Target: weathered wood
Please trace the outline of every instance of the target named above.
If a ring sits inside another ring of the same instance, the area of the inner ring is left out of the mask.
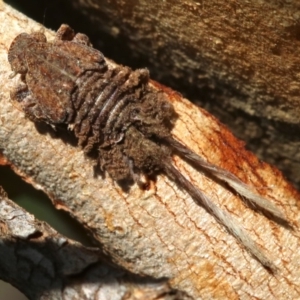
[[[179,292],[172,291],[165,280],[160,281],[149,278],[142,278],[129,274],[125,271],[114,267],[104,262],[104,258],[97,248],[88,248],[66,238],[55,231],[47,224],[38,220],[7,198],[0,186],[0,212],[1,234],[0,257],[0,278],[11,283],[31,299],[97,299],[101,300],[110,299],[123,299],[124,296],[128,299],[163,299],[168,300],[170,295],[178,299],[184,299],[185,295],[179,295]]]
[[[129,192],[125,192],[109,178],[95,178],[93,171],[93,161],[86,158],[79,148],[61,139],[53,137],[48,131],[39,132],[33,123],[25,119],[23,113],[17,110],[9,100],[9,91],[12,85],[17,79],[9,79],[10,70],[6,56],[11,41],[17,34],[42,28],[3,5],[0,11],[1,28],[0,59],[1,63],[0,126],[0,147],[2,154],[19,174],[36,187],[45,191],[51,198],[56,208],[66,210],[84,226],[103,247],[105,251],[118,264],[132,272],[157,278],[167,277],[172,287],[183,291],[195,299],[281,299],[298,297],[300,263],[298,228],[299,224],[298,213],[299,194],[285,181],[279,171],[261,162],[243,148],[243,143],[234,138],[232,134],[213,117],[203,110],[196,107],[178,94],[155,83],[155,87],[164,89],[180,117],[173,132],[174,136],[211,162],[232,172],[276,204],[294,226],[295,232],[283,227],[247,207],[240,198],[225,187],[204,176],[179,159],[174,157],[174,164],[215,202],[230,213],[238,220],[279,269],[275,276],[266,271],[255,259],[204,210],[173,183],[163,176],[159,176],[147,191],[143,191],[136,186],[132,186]],[[54,34],[46,32],[50,39]]]
[[[135,51],[139,50],[144,52],[149,51],[149,55],[158,71],[168,67],[174,76],[181,77],[188,75],[190,80],[197,85],[204,76],[209,85],[216,86],[221,83],[223,87],[228,86],[237,88],[231,99],[226,98],[230,105],[242,109],[252,115],[261,116],[289,123],[300,124],[300,105],[299,56],[300,36],[300,8],[299,3],[295,2],[284,3],[280,1],[246,1],[242,2],[213,0],[208,2],[200,1],[140,1],[128,0],[102,1],[96,0],[88,1],[80,0],[71,2],[84,8],[87,14],[108,30],[119,34],[124,33],[133,41],[139,38],[140,44],[135,43]]]
[[[91,29],[100,41],[104,31],[124,42],[116,48],[122,48],[120,59],[127,48],[133,57],[140,57],[148,59],[152,74],[157,79],[166,82],[188,95],[190,99],[203,105],[230,127],[235,134],[247,142],[249,148],[261,158],[283,170],[291,182],[300,188],[300,142],[299,138],[300,122],[300,79],[299,75],[300,55],[300,6],[298,1],[269,1],[265,0],[237,1],[233,0],[227,1],[214,0],[210,1],[198,1],[190,0],[178,1],[170,0],[166,1],[105,0],[75,1],[65,1],[77,8],[78,12],[85,14],[87,23],[92,23]]]

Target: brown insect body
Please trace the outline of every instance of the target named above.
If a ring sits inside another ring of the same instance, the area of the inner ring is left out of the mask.
[[[62,26],[57,35],[57,39],[52,43],[47,43],[44,36],[40,34],[21,34],[15,39],[10,48],[9,55],[9,60],[15,73],[21,73],[25,85],[14,92],[11,98],[19,101],[27,117],[34,121],[43,121],[53,125],[64,123],[68,124],[74,131],[79,140],[79,144],[88,152],[95,147],[99,147],[99,164],[111,175],[114,180],[125,180],[133,176],[137,179],[139,173],[148,173],[158,169],[164,151],[169,152],[166,147],[161,148],[146,138],[155,135],[162,138],[170,134],[171,122],[175,115],[172,105],[165,100],[163,94],[155,92],[148,87],[149,74],[146,69],[134,71],[127,67],[121,66],[110,68],[101,53],[90,46],[86,36],[79,34],[75,36],[72,30],[67,26]],[[144,152],[138,147],[143,147],[153,152],[151,159],[137,154]],[[131,142],[132,138],[125,138],[130,134],[138,143],[133,147]],[[134,159],[134,164],[129,162]],[[141,132],[133,129],[138,128]],[[153,157],[157,158],[156,162]]]
[[[173,166],[171,156],[175,152],[198,167],[205,170],[214,177],[224,181],[258,208],[285,222],[284,216],[272,203],[255,193],[233,174],[209,163],[171,137],[171,130],[176,120],[176,114],[172,106],[165,98],[164,93],[156,90],[149,86],[149,73],[145,68],[134,71],[127,67],[110,65],[106,61],[102,53],[92,48],[87,37],[82,34],[74,34],[73,29],[63,24],[57,32],[56,39],[52,42],[48,42],[42,33],[21,34],[12,42],[8,54],[8,59],[15,74],[20,73],[22,84],[11,94],[11,98],[19,102],[27,117],[34,121],[42,121],[51,125],[66,124],[73,130],[85,152],[96,148],[99,152],[99,165],[116,181],[132,179],[140,184],[140,176],[144,174],[149,175],[162,171],[190,194],[193,198],[219,221],[233,235],[242,243],[249,252],[267,268],[274,270],[273,264],[262,252],[237,222],[233,220],[229,214],[219,208],[194,186]]]

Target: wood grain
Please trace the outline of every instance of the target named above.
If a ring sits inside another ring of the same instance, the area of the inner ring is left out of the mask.
[[[153,77],[183,92],[190,100],[203,106],[229,126],[236,135],[247,142],[247,146],[261,158],[269,163],[277,166],[296,187],[300,188],[300,149],[299,130],[300,126],[299,97],[300,85],[299,81],[300,7],[298,1],[260,0],[244,1],[226,0],[198,1],[190,0],[178,1],[170,0],[166,1],[104,0],[64,0],[68,5],[76,8],[78,13],[85,15],[86,30],[95,37],[95,41],[101,43],[103,36],[110,35],[114,43],[106,48],[109,54],[115,48],[115,58],[122,61],[136,59],[147,61]],[[79,22],[74,20],[73,27]]]
[[[104,251],[118,264],[135,273],[156,278],[167,277],[172,287],[183,291],[195,299],[296,299],[299,295],[299,280],[300,263],[298,225],[299,227],[299,195],[284,179],[279,171],[260,161],[253,155],[245,150],[242,142],[237,140],[231,133],[212,116],[202,109],[196,107],[178,94],[153,82],[154,86],[164,89],[180,117],[173,132],[174,136],[209,161],[230,171],[277,205],[284,213],[295,229],[294,231],[286,229],[247,207],[241,199],[231,191],[201,174],[175,156],[174,162],[179,169],[216,203],[233,215],[274,262],[279,272],[274,276],[268,272],[244,250],[242,246],[230,235],[206,212],[172,182],[160,175],[147,191],[143,191],[136,186],[132,186],[129,192],[125,192],[109,178],[95,178],[93,171],[93,161],[85,157],[79,148],[47,132],[38,132],[34,124],[24,118],[23,113],[17,110],[9,100],[9,90],[18,78],[9,79],[10,71],[6,56],[11,41],[17,34],[34,30],[42,30],[40,26],[2,4],[0,8],[1,31],[0,54],[1,67],[0,122],[0,147],[2,155],[24,179],[48,194],[57,208],[66,210],[84,226],[103,247]],[[47,36],[52,37],[53,33],[46,31]]]

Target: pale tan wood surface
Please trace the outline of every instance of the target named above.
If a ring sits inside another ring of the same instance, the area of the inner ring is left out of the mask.
[[[299,138],[300,124],[299,98],[300,84],[299,78],[300,48],[300,8],[299,1],[263,0],[240,1],[215,0],[207,1],[185,0],[150,1],[120,0],[111,1],[103,0],[66,0],[64,2],[75,7],[78,13],[84,15],[86,27],[95,37],[95,41],[101,41],[104,32],[115,38],[116,49],[120,49],[118,58],[129,52],[131,57],[147,60],[153,75],[159,81],[163,80],[188,95],[189,99],[203,106],[229,126],[236,135],[247,142],[248,148],[265,161],[277,166],[298,189],[300,188],[300,142]]]
[[[299,223],[299,195],[284,179],[279,171],[259,161],[243,148],[243,144],[239,141],[213,117],[203,110],[196,107],[172,91],[165,89],[179,116],[173,135],[208,160],[232,172],[278,206],[294,226],[294,231],[285,228],[248,208],[236,194],[201,174],[179,159],[174,157],[175,165],[216,203],[229,212],[238,220],[274,263],[279,271],[274,275],[269,273],[222,227],[204,210],[174,184],[161,174],[146,192],[133,185],[128,193],[124,191],[108,177],[96,179],[93,172],[93,161],[85,158],[80,149],[52,136],[48,133],[39,133],[33,123],[25,119],[23,114],[14,107],[9,99],[9,91],[18,78],[9,79],[10,71],[6,55],[11,41],[19,33],[40,30],[40,26],[2,5],[0,10],[1,30],[0,57],[1,61],[0,128],[0,148],[3,155],[26,180],[47,193],[57,208],[66,210],[93,234],[95,239],[102,244],[107,254],[111,256],[116,263],[137,274],[151,276],[157,278],[168,277],[172,287],[183,291],[195,299],[296,299],[299,295],[299,280],[300,262],[298,229]],[[46,31],[48,37],[53,37],[53,33]]]
[[[167,300],[174,299],[183,299],[179,293],[171,290],[166,281],[156,281],[152,279],[143,279],[105,263],[97,248],[86,247],[63,236],[54,230],[47,224],[38,220],[33,216],[7,198],[0,186],[0,213],[1,231],[0,262],[1,270],[0,274],[1,278],[11,283],[31,299],[71,299],[75,300],[94,299],[104,300],[115,299],[130,299],[134,300],[153,299]],[[169,297],[172,291],[173,296]]]

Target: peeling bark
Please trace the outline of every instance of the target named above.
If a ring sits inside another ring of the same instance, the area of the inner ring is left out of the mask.
[[[32,215],[26,212],[8,199],[0,186],[0,213],[1,235],[0,258],[0,278],[13,284],[30,299],[97,299],[101,300],[110,299],[158,299],[165,300],[185,299],[184,295],[170,289],[165,280],[157,280],[149,278],[140,278],[120,269],[111,266],[104,262],[98,248],[88,248],[66,238],[58,233],[45,223],[35,219]]]
[[[300,263],[298,226],[299,222],[298,204],[300,196],[284,179],[279,171],[260,161],[253,155],[244,149],[243,143],[234,138],[232,134],[213,117],[203,110],[196,107],[176,93],[154,82],[152,86],[164,89],[179,115],[173,134],[179,140],[211,162],[230,171],[278,206],[293,225],[295,230],[289,230],[247,207],[241,199],[230,190],[198,172],[178,158],[174,158],[175,165],[218,205],[229,212],[237,219],[272,260],[278,269],[278,274],[273,276],[248,254],[240,244],[230,235],[204,210],[174,184],[163,176],[159,176],[147,191],[143,191],[136,186],[132,186],[129,192],[124,191],[108,177],[95,177],[93,170],[94,161],[83,156],[82,151],[67,139],[67,135],[60,132],[55,133],[48,128],[37,127],[12,105],[9,99],[9,91],[15,79],[8,79],[10,71],[6,55],[10,43],[17,34],[42,28],[4,5],[0,7],[1,32],[0,53],[2,86],[0,97],[0,146],[3,164],[10,164],[25,180],[48,194],[56,208],[66,210],[92,234],[94,238],[114,262],[133,273],[154,278],[167,277],[172,288],[183,291],[195,299],[284,299],[288,297],[296,299],[299,294],[299,279]],[[53,33],[45,31],[50,39]]]

